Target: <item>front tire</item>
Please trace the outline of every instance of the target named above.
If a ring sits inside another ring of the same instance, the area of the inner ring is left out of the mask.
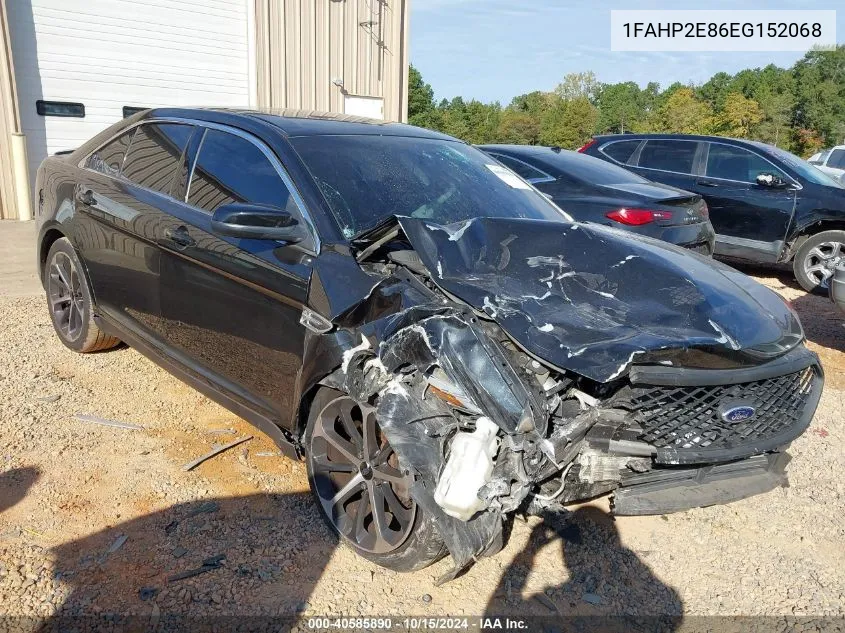
[[[827,293],[830,281],[837,266],[845,261],[845,231],[836,230],[822,232],[809,237],[798,249],[793,259],[793,269],[796,279],[801,287],[808,292],[820,292]]]
[[[413,476],[403,470],[395,453],[378,425],[375,409],[336,390],[322,388],[313,399],[304,438],[307,470],[310,487],[322,515],[334,534],[361,556],[383,567],[400,572],[416,571],[434,563],[445,555],[446,551],[433,520],[409,495]]]
[[[49,251],[44,270],[45,287],[47,292],[48,307],[54,329],[62,343],[71,350],[82,353],[88,353],[109,349],[121,343],[118,339],[103,332],[95,323],[91,287],[84,268],[70,242],[67,238],[60,238],[54,242]]]

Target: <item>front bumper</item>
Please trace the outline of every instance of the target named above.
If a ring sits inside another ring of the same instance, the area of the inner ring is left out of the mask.
[[[613,513],[617,515],[648,515],[672,513],[698,507],[724,504],[770,491],[775,488],[789,486],[785,469],[791,459],[788,453],[770,453],[735,462],[697,468],[661,468],[640,474],[632,473],[624,478],[612,498]]]

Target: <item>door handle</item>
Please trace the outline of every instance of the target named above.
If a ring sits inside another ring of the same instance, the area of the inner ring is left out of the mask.
[[[194,246],[196,242],[190,235],[186,227],[183,225],[173,229],[168,228],[164,232],[164,236],[177,245],[183,248]]]
[[[96,205],[96,200],[93,191],[90,189],[77,189],[76,196],[77,201],[82,204],[88,206],[92,206],[92,207]]]
[[[695,184],[706,187],[719,187],[719,184],[711,181],[705,180],[697,180]]]

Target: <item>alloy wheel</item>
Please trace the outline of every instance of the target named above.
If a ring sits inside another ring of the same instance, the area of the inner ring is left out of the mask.
[[[76,341],[82,333],[85,317],[85,302],[82,287],[82,280],[76,266],[72,260],[66,253],[58,251],[53,258],[49,269],[48,286],[47,290],[51,316],[58,330],[69,341]]]
[[[814,281],[816,285],[824,289],[828,288],[830,279],[839,265],[845,261],[845,246],[838,242],[823,242],[811,249],[804,258],[803,267],[804,272],[808,278]]]
[[[396,453],[387,441],[378,424],[374,407],[358,403],[349,396],[341,396],[328,403],[315,420],[310,449],[308,453],[315,491],[325,513],[337,531],[359,549],[374,554],[387,554],[399,548],[412,532],[417,506],[410,496],[411,475],[401,471]]]

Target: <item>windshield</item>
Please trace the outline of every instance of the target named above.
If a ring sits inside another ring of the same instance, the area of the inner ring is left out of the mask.
[[[769,154],[779,159],[800,176],[809,181],[816,184],[841,188],[841,185],[817,168],[798,157],[782,149],[772,146],[764,144],[759,144],[758,147]]]
[[[570,221],[569,217],[519,177],[477,149],[458,142],[435,139],[370,135],[319,136],[289,138],[319,187],[347,238],[351,238],[393,215],[403,215],[448,224],[477,217],[499,217]]]

